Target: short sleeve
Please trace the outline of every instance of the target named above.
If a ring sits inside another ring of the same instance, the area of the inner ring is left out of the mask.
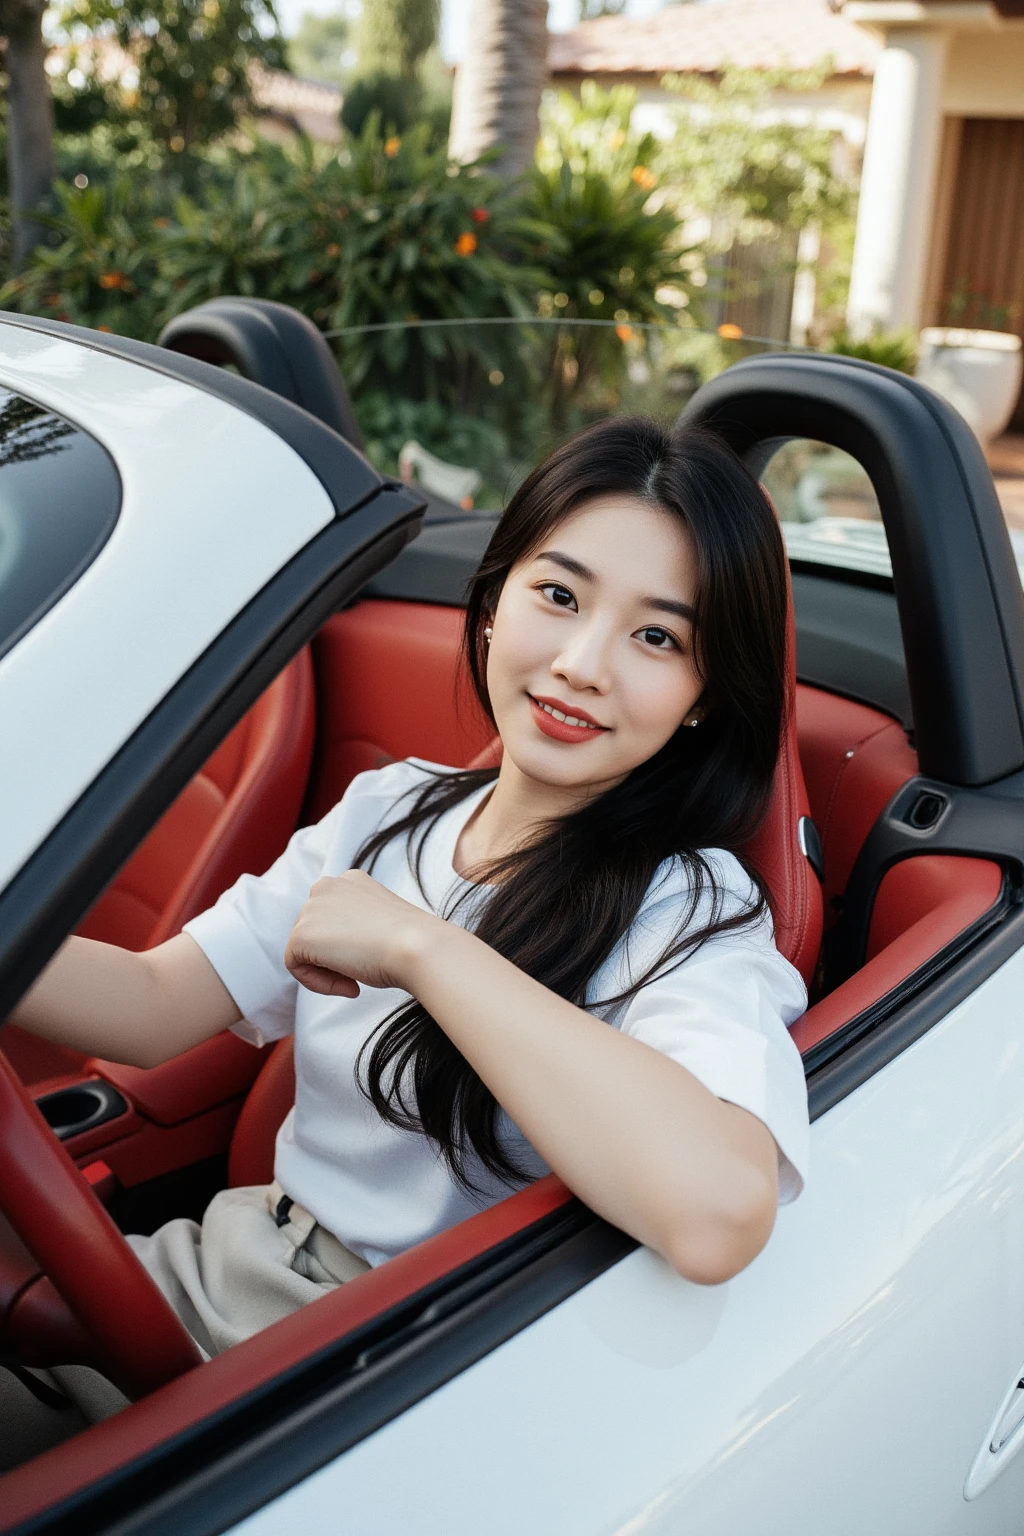
[[[795,1200],[805,1184],[809,1149],[809,1127],[806,1085],[802,1062],[788,1029],[807,1007],[803,979],[776,949],[770,921],[765,919],[708,941],[691,956],[643,986],[614,1020],[623,1031],[681,1064],[717,1097],[750,1111],[768,1127],[779,1147],[779,1203]],[[665,895],[646,912],[642,948],[648,956],[662,951],[673,935],[681,902]],[[743,895],[734,882],[726,908]],[[736,861],[730,861],[749,892],[750,884]]]
[[[403,795],[423,782],[425,766],[409,760],[358,775],[352,780],[341,800],[318,824],[297,831],[280,857],[263,876],[243,875],[212,907],[184,925],[184,930],[202,949],[244,1016],[233,1032],[258,1046],[293,1033],[298,986],[283,962],[289,935],[314,883],[323,875],[337,875],[352,867],[360,846],[387,818]]]
[[[321,876],[339,806],[319,823],[295,833],[284,852],[263,876],[243,875],[212,907],[184,925],[184,931],[200,946],[244,1016],[233,1031],[258,1047],[293,1032],[297,984],[283,962],[288,937],[313,884]]]

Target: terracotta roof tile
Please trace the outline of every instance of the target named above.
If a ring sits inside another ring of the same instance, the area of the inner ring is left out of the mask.
[[[552,35],[548,54],[551,74],[662,74],[668,71],[716,74],[727,63],[758,69],[786,66],[797,69],[812,68],[827,54],[835,59],[835,74],[871,76],[881,44],[875,36],[833,12],[826,0],[719,0],[701,4],[672,4],[644,19],[614,16],[584,22],[568,32]]]

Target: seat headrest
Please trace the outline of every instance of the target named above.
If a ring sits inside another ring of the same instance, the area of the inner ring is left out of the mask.
[[[799,755],[795,701],[796,689],[796,648],[792,593],[789,589],[786,651],[787,700],[778,761],[769,808],[758,830],[743,852],[767,885],[778,948],[810,985],[816,968],[822,935],[824,909],[821,885],[820,842],[810,814],[809,800]]]

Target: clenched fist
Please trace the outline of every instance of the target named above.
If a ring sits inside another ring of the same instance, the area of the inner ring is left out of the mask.
[[[356,998],[360,985],[413,991],[415,966],[449,925],[439,918],[407,902],[361,870],[350,870],[338,877],[319,879],[314,886],[292,929],[285,951],[285,964],[301,985],[317,993]]]

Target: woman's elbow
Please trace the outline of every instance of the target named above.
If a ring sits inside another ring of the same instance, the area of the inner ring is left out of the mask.
[[[683,1214],[676,1221],[662,1250],[665,1258],[683,1278],[702,1285],[722,1284],[731,1279],[753,1261],[765,1246],[773,1229],[777,1207],[777,1182],[757,1169],[747,1168],[742,1176],[733,1180],[704,1212]]]

